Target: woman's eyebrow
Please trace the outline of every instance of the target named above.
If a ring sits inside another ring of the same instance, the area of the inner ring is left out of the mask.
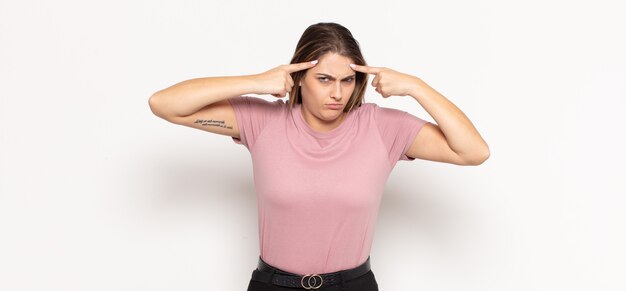
[[[324,76],[329,77],[329,79],[333,80],[337,79],[335,77],[329,74],[322,73],[318,73],[315,75],[320,75]],[[344,79],[350,78],[351,77],[355,77],[355,74],[351,74],[353,75],[346,76]]]

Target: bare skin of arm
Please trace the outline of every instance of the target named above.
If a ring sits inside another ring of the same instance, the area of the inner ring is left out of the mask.
[[[353,70],[375,75],[372,85],[385,98],[392,96],[410,96],[418,102],[435,120],[437,124],[427,124],[422,128],[405,154],[410,157],[459,165],[479,165],[489,158],[490,154],[489,147],[467,116],[448,99],[417,77],[392,70],[388,68],[354,65]]]
[[[316,63],[307,62],[297,64],[281,65],[265,72],[253,75],[196,78],[180,82],[164,89],[155,92],[149,99],[149,106],[153,113],[159,117],[173,123],[199,129],[218,134],[240,138],[234,110],[227,99],[246,94],[271,94],[276,97],[285,97],[294,85],[290,73],[314,67]]]

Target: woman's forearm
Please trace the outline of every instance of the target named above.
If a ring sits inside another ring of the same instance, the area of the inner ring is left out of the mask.
[[[467,160],[485,160],[490,154],[488,146],[472,123],[461,110],[445,97],[420,79],[418,79],[416,85],[410,94],[433,118],[443,133],[451,149],[459,155],[463,157]]]
[[[213,103],[226,99],[244,94],[253,94],[256,92],[254,77],[251,75],[239,76],[207,77],[187,80],[158,91],[149,98],[149,103],[150,107],[155,114],[162,117],[171,116],[186,116],[194,113],[206,106]]]

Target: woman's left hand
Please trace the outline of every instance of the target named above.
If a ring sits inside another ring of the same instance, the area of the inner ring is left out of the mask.
[[[413,90],[417,88],[422,81],[417,77],[399,72],[385,67],[378,67],[366,66],[351,64],[351,68],[355,71],[376,75],[372,82],[372,86],[376,87],[376,92],[380,93],[384,99],[390,96],[405,96],[410,95]]]

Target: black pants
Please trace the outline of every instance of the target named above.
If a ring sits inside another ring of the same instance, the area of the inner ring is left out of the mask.
[[[324,286],[315,290],[332,291],[378,291],[378,285],[372,270],[368,271],[368,272],[361,276],[338,285],[330,286]],[[290,291],[301,290],[306,291],[302,288],[293,288],[273,285],[272,283],[267,283],[263,282],[255,281],[251,279],[249,283],[247,291]]]

